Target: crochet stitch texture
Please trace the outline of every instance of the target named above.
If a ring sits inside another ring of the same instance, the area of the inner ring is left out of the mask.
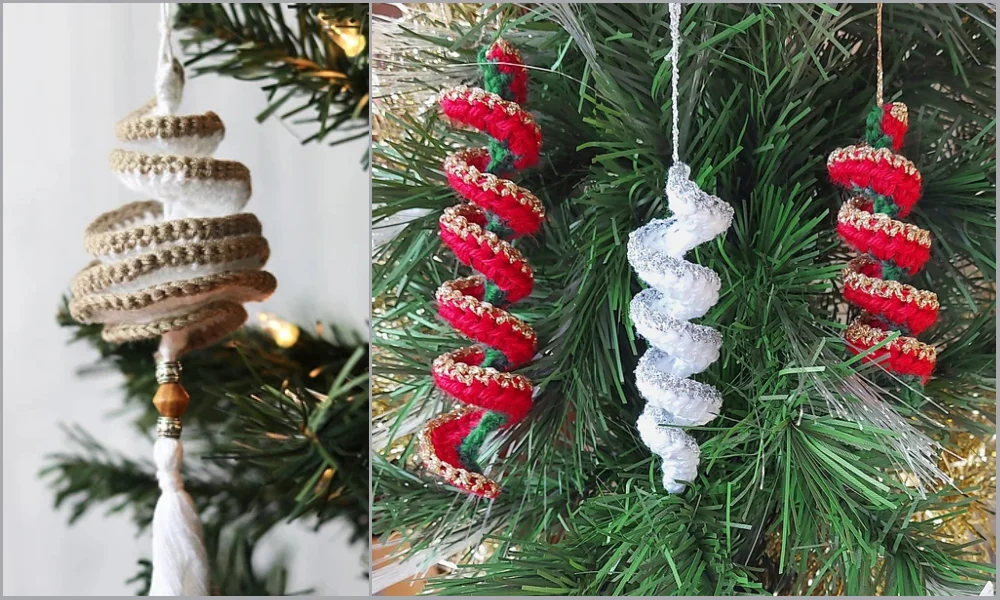
[[[116,133],[119,141],[133,148],[113,150],[109,165],[125,186],[154,200],[136,201],[99,216],[85,230],[85,247],[95,260],[77,275],[72,283],[71,314],[79,322],[104,324],[103,337],[114,344],[170,334],[178,353],[207,346],[243,325],[248,315],[241,303],[266,299],[276,289],[275,277],[261,269],[269,257],[269,247],[256,216],[240,212],[251,196],[250,173],[244,164],[211,157],[224,136],[224,125],[216,113],[181,116],[174,115],[182,86],[177,86],[176,97],[155,98],[117,124]],[[174,78],[183,82],[183,72],[176,63]]]
[[[666,193],[672,215],[671,219],[656,219],[631,233],[628,244],[628,259],[639,278],[651,286],[635,296],[630,305],[630,314],[636,329],[652,346],[640,359],[635,373],[637,387],[647,402],[637,424],[641,440],[662,459],[663,485],[669,493],[679,493],[686,488],[682,482],[695,480],[700,454],[697,442],[679,427],[703,425],[717,417],[723,398],[713,386],[688,379],[692,375],[701,372],[718,359],[722,342],[719,332],[709,327],[688,322],[704,315],[718,300],[721,283],[718,275],[712,270],[685,260],[684,255],[695,247],[724,233],[731,223],[735,210],[722,200],[701,190],[690,178],[690,166],[676,161],[669,171]]]
[[[901,282],[902,278],[916,274],[929,259],[931,243],[930,232],[898,220],[907,216],[921,195],[922,179],[914,164],[899,154],[908,125],[907,108],[902,102],[873,107],[868,117],[865,143],[835,150],[829,156],[827,166],[832,181],[845,189],[845,201],[838,215],[837,231],[845,242],[863,254],[848,263],[843,272],[844,298],[863,310],[847,329],[845,336],[853,353],[867,351],[883,342],[894,332],[899,336],[863,357],[865,361],[878,361],[890,372],[926,383],[935,368],[936,349],[915,337],[935,323],[940,305],[935,294]]]
[[[534,274],[523,256],[509,240],[536,233],[545,217],[541,200],[506,178],[506,174],[537,164],[542,135],[532,116],[520,106],[527,101],[527,73],[518,51],[502,39],[485,48],[480,56],[485,89],[460,86],[444,93],[440,101],[442,113],[453,122],[486,133],[491,139],[488,148],[460,150],[448,156],[443,166],[450,185],[456,193],[470,202],[447,208],[439,221],[440,238],[462,262],[479,274],[443,283],[436,293],[439,314],[451,325],[478,344],[442,355],[433,362],[432,372],[436,385],[465,406],[429,421],[419,436],[419,450],[425,469],[453,486],[478,497],[494,498],[501,492],[500,484],[484,475],[477,461],[482,444],[491,433],[521,421],[532,406],[533,385],[524,375],[508,372],[530,362],[536,351],[536,334],[528,324],[508,312],[505,308],[531,294]]]

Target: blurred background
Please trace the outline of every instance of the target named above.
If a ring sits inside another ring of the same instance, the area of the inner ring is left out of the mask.
[[[98,214],[139,198],[120,185],[108,168],[108,154],[115,148],[114,123],[151,97],[157,56],[159,8],[157,4],[4,5],[3,9],[3,285],[3,595],[118,595],[135,593],[136,585],[125,582],[137,572],[136,560],[149,556],[149,532],[137,537],[126,512],[109,513],[100,505],[68,528],[68,507],[55,511],[53,492],[38,475],[47,455],[67,449],[67,438],[59,424],[80,424],[106,447],[143,461],[150,456],[151,441],[114,413],[122,410],[121,375],[80,378],[77,371],[98,359],[92,346],[68,343],[71,332],[56,325],[56,312],[74,274],[89,261],[82,244],[84,227]],[[267,267],[279,280],[278,291],[262,305],[248,305],[252,324],[261,310],[307,326],[318,320],[367,337],[369,308],[369,175],[361,164],[369,143],[365,138],[334,147],[321,143],[300,144],[306,134],[276,118],[254,121],[269,104],[258,84],[210,74],[192,78],[190,69],[181,114],[216,111],[226,124],[226,138],[215,156],[244,162],[252,173],[254,194],[247,208],[259,217],[273,252]],[[352,527],[334,520],[315,533],[305,522],[279,526],[267,534],[254,555],[255,564],[288,554],[288,591],[312,587],[320,595],[367,595],[365,543],[349,544]]]

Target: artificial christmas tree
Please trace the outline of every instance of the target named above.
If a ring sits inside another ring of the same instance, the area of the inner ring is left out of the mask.
[[[724,398],[717,420],[685,430],[702,446],[698,475],[680,495],[664,493],[657,458],[640,443],[634,424],[645,403],[630,377],[646,347],[630,327],[629,301],[643,286],[628,267],[626,247],[629,232],[655,218],[670,217],[662,192],[671,162],[669,29],[667,4],[463,7],[447,19],[428,13],[375,22],[372,37],[390,39],[391,56],[375,56],[377,122],[389,125],[373,151],[374,226],[397,224],[375,254],[373,532],[392,555],[372,567],[375,590],[436,567],[446,573],[428,581],[425,594],[912,594],[977,592],[994,577],[991,515],[995,494],[995,13],[979,5],[886,5],[883,17],[886,102],[904,98],[910,108],[906,155],[924,175],[923,197],[908,219],[934,237],[929,260],[913,285],[937,292],[938,322],[920,337],[937,348],[937,370],[922,389],[853,354],[842,339],[853,310],[839,298],[840,272],[853,254],[835,234],[840,197],[824,168],[830,150],[854,143],[875,97],[877,43],[875,5],[686,5],[680,28],[680,144],[696,185],[734,207],[733,225],[722,237],[693,249],[688,259],[720,274],[720,299],[699,322],[722,332],[721,358],[698,376]],[[533,409],[523,421],[485,441],[477,460],[505,489],[495,500],[470,499],[432,479],[417,458],[416,435],[425,422],[453,402],[435,391],[425,365],[459,344],[448,325],[435,319],[434,288],[457,273],[455,258],[438,243],[436,221],[455,200],[441,169],[448,152],[476,141],[450,131],[433,107],[433,94],[476,79],[476,49],[500,35],[521,50],[532,76],[527,105],[546,136],[538,167],[521,172],[517,183],[541,198],[548,217],[538,234],[515,243],[535,270],[535,291],[510,310],[538,332],[538,354],[521,373],[535,383]]]
[[[368,522],[368,341],[326,326],[309,331],[268,314],[257,315],[258,327],[233,331],[247,316],[238,302],[266,297],[274,288],[274,278],[257,270],[269,254],[256,217],[238,213],[250,192],[246,166],[207,157],[222,138],[222,121],[213,113],[184,117],[170,116],[176,105],[161,113],[154,102],[151,114],[133,114],[117,128],[122,142],[145,141],[145,153],[117,151],[111,163],[126,184],[154,200],[136,203],[98,220],[88,231],[88,249],[108,264],[87,268],[74,290],[74,299],[60,314],[60,322],[100,352],[95,370],[112,369],[124,375],[127,416],[144,432],[155,424],[166,434],[177,434],[177,423],[165,423],[151,403],[160,378],[176,392],[178,368],[154,363],[158,343],[143,338],[189,327],[189,347],[231,336],[205,349],[185,348],[183,384],[193,399],[184,417],[184,484],[204,525],[211,594],[274,595],[289,593],[284,558],[262,564],[254,552],[262,538],[283,523],[296,520],[318,529],[345,518],[354,540],[364,540]],[[329,6],[181,5],[172,23],[198,73],[215,72],[240,78],[270,78],[268,93],[283,95],[261,117],[275,113],[282,103],[302,99],[288,118],[305,120],[300,125],[319,128],[302,141],[341,140],[353,128],[367,135],[367,30],[367,4]],[[72,521],[91,510],[128,511],[140,532],[156,528],[153,539],[176,541],[177,529],[158,530],[153,516],[160,485],[165,494],[177,491],[176,473],[157,472],[152,463],[113,453],[82,430],[70,430],[79,450],[55,455],[45,473],[55,488],[57,505],[70,504]],[[188,586],[188,575],[203,568],[162,569],[154,549],[152,573],[149,560],[142,560],[135,581],[140,593],[205,592]],[[164,102],[175,104],[185,72],[176,64],[156,89]],[[185,576],[184,589],[156,584],[165,572]],[[302,576],[330,586],[326,573]],[[112,290],[83,285],[112,279]],[[102,338],[101,325],[77,323],[70,315],[84,322],[111,322]],[[287,26],[282,16],[295,15],[297,23]],[[358,179],[366,176],[362,169],[352,168]],[[359,546],[357,561],[363,563],[365,553]]]

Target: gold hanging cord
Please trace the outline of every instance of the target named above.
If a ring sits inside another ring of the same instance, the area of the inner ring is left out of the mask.
[[[883,60],[882,37],[882,16],[883,4],[878,2],[877,7],[877,94],[877,105],[882,107],[883,101]]]

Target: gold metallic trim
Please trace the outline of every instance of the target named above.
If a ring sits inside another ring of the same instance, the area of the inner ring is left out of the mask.
[[[869,276],[861,272],[863,268],[876,262],[867,257],[863,256],[851,260],[843,271],[843,278],[846,285],[859,290],[867,294],[886,299],[893,298],[906,303],[915,303],[921,309],[939,310],[939,304],[936,294],[926,290],[921,290],[910,285],[892,280],[886,280]]]
[[[828,167],[838,162],[849,160],[862,160],[874,162],[883,162],[903,171],[909,175],[914,176],[918,181],[922,178],[919,172],[911,161],[900,155],[896,154],[887,148],[874,149],[866,145],[851,146],[834,150],[829,156],[827,163]]]
[[[931,236],[929,232],[914,225],[893,219],[884,213],[873,213],[862,208],[871,201],[861,196],[856,196],[843,204],[838,214],[838,222],[869,231],[874,232],[882,232],[892,237],[902,234],[907,240],[928,248],[931,248]]]
[[[445,282],[436,290],[436,298],[439,303],[447,303],[469,312],[481,318],[487,318],[499,324],[509,324],[515,331],[528,340],[535,340],[536,336],[534,330],[523,321],[504,310],[496,307],[488,302],[480,300],[466,293],[467,288],[479,285],[485,285],[485,278],[477,275]]]
[[[493,480],[483,475],[450,465],[442,461],[437,457],[430,439],[430,432],[440,426],[464,416],[472,410],[467,407],[462,407],[452,412],[439,416],[429,421],[418,436],[418,454],[425,470],[452,485],[472,492],[488,499],[495,499],[500,492],[500,486]]]
[[[494,368],[469,364],[467,360],[470,354],[482,352],[481,348],[473,346],[444,354],[435,359],[432,365],[433,371],[447,378],[454,379],[467,386],[477,383],[484,385],[495,383],[504,388],[512,388],[521,391],[529,391],[533,388],[529,379],[519,374],[499,371]]]
[[[498,177],[494,174],[481,172],[478,168],[470,164],[471,160],[484,152],[483,150],[464,150],[449,155],[444,164],[445,170],[459,178],[462,182],[468,185],[473,185],[484,191],[488,191],[503,197],[511,197],[520,204],[527,207],[541,219],[546,215],[542,202],[530,192],[509,180]]]
[[[508,242],[492,232],[469,220],[468,217],[478,214],[486,215],[484,210],[472,204],[460,204],[446,208],[439,220],[440,224],[448,231],[458,236],[464,241],[468,241],[470,237],[476,245],[486,245],[494,255],[503,255],[512,265],[519,266],[521,272],[529,277],[533,277],[533,272],[523,255]]]
[[[471,105],[484,104],[491,110],[498,107],[507,115],[511,117],[518,116],[523,124],[530,126],[535,130],[536,137],[540,135],[540,128],[530,113],[524,109],[517,103],[505,100],[497,94],[478,88],[470,88],[461,84],[442,93],[442,98],[455,102],[462,101]]]
[[[883,342],[891,333],[881,329],[870,324],[871,316],[866,313],[851,323],[845,334],[847,341],[864,348],[869,348]],[[899,336],[882,348],[889,350],[893,349],[922,360],[936,361],[936,348],[909,336]]]

